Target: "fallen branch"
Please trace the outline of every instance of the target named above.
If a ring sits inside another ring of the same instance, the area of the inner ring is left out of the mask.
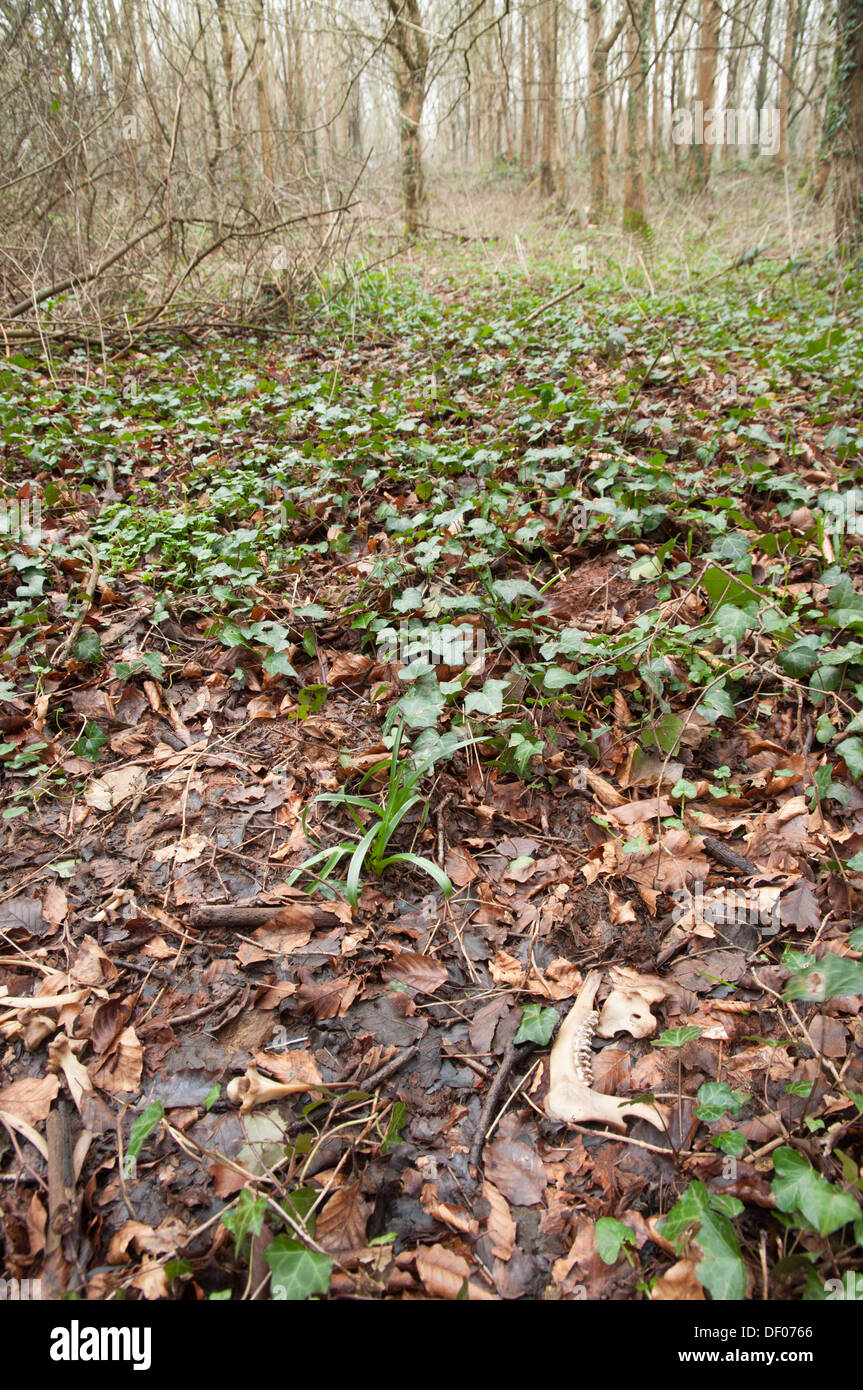
[[[726,867],[735,868],[748,875],[755,875],[760,872],[757,866],[719,840],[709,835],[702,835],[705,849],[715,859]]]
[[[77,1202],[72,1157],[69,1115],[62,1097],[48,1115],[46,1125],[49,1221],[50,1229],[57,1237],[70,1233],[75,1226]]]
[[[469,1164],[474,1170],[478,1169],[487,1133],[490,1127],[496,1106],[505,1086],[510,1073],[518,1057],[526,1054],[531,1050],[532,1044],[517,1048],[514,1042],[510,1042],[505,1049],[498,1071],[490,1088],[481,1112],[469,1155]]]
[[[542,304],[520,321],[520,326],[526,326],[532,322],[546,310],[553,307],[584,287],[585,282],[581,281],[555,296]]]
[[[69,277],[21,300],[6,311],[5,318],[17,317],[38,304],[77,285],[87,283],[95,279],[119,260],[143,240],[165,227],[167,221],[163,218],[160,222],[147,229],[125,244],[90,272]]]

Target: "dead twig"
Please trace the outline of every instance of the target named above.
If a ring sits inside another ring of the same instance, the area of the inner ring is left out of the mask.
[[[469,1164],[474,1170],[478,1169],[485,1141],[497,1103],[503,1091],[510,1073],[518,1057],[525,1055],[533,1048],[530,1043],[517,1047],[514,1042],[510,1042],[505,1049],[498,1071],[490,1088],[481,1112],[469,1155]]]

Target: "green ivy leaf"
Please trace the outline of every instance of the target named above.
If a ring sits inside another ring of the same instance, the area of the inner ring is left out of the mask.
[[[77,660],[92,664],[99,662],[101,658],[101,644],[98,634],[91,628],[85,627],[82,632],[74,647],[74,655]]]
[[[664,1031],[657,1040],[653,1042],[652,1046],[679,1048],[701,1036],[703,1029],[693,1024]]]
[[[836,749],[837,756],[843,759],[849,772],[855,780],[859,780],[863,774],[863,740],[853,737],[843,741]]]
[[[792,1148],[783,1146],[774,1153],[774,1178],[771,1184],[771,1190],[780,1211],[787,1213],[799,1212],[823,1236],[828,1236],[846,1224],[858,1220],[862,1210],[854,1197],[819,1176],[804,1157]]]
[[[703,1083],[697,1093],[698,1104],[695,1110],[697,1117],[706,1123],[713,1123],[729,1112],[736,1114],[748,1098],[743,1091],[734,1092],[726,1083]]]
[[[619,1256],[622,1248],[628,1244],[634,1244],[635,1240],[634,1232],[623,1223],[613,1218],[599,1218],[595,1225],[595,1238],[598,1252],[604,1263],[611,1265],[615,1263]]]
[[[248,1237],[260,1235],[267,1206],[265,1198],[255,1196],[250,1189],[244,1188],[240,1193],[235,1207],[222,1215],[222,1223],[234,1236],[236,1250],[239,1255]]]
[[[514,1041],[515,1045],[531,1041],[543,1046],[548,1043],[560,1017],[555,1009],[537,1004],[530,1004],[523,1007],[521,1019]]]
[[[334,1262],[323,1254],[308,1250],[297,1241],[287,1236],[279,1236],[274,1239],[264,1252],[264,1258],[271,1270],[271,1297],[278,1301],[302,1301],[316,1294],[326,1295]]]
[[[748,1275],[734,1230],[726,1216],[709,1210],[702,1214],[700,1226],[694,1243],[701,1249],[703,1257],[696,1267],[696,1277],[716,1301],[744,1300],[748,1291]]]
[[[831,952],[826,952],[821,958],[788,980],[782,997],[788,1001],[803,1000],[822,1002],[838,996],[863,994],[863,963],[840,957]]]

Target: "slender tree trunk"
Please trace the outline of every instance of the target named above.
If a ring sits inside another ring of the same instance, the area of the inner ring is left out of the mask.
[[[533,36],[530,19],[531,10],[525,10],[522,14],[521,23],[522,67],[522,113],[520,163],[523,170],[530,171],[533,167],[535,155],[534,146],[534,83],[535,79],[534,66]]]
[[[414,237],[418,234],[425,194],[420,128],[426,94],[426,82],[428,62],[428,47],[417,0],[388,0],[393,21],[390,38],[394,59],[396,89],[400,113],[399,136],[405,228],[407,236]]]
[[[772,30],[774,0],[766,0],[763,41],[761,48],[756,85],[755,105],[760,120],[766,99],[769,58]],[[754,158],[758,157],[760,146],[757,142],[751,146],[750,154]]]
[[[792,81],[794,58],[796,17],[795,0],[788,0],[780,82],[779,119],[779,147],[777,152],[776,167],[781,168],[788,163]]]
[[[719,0],[703,0],[700,43],[698,93],[704,127],[708,126],[711,120],[717,62],[721,10]],[[710,165],[713,146],[699,139],[697,129],[690,149],[688,177],[689,186],[694,190],[706,188],[709,179]]]
[[[540,16],[539,43],[541,95],[540,170],[540,191],[542,196],[549,197],[555,192],[555,169],[558,135],[557,51],[558,45],[558,0],[543,0]]]
[[[644,169],[647,151],[647,96],[648,42],[650,7],[651,0],[644,0],[637,10],[638,28],[630,10],[628,30],[628,75],[626,105],[626,153],[624,186],[623,227],[625,231],[641,231],[646,226]]]
[[[266,49],[264,0],[258,0],[256,8],[256,28],[255,51],[253,64],[256,102],[260,133],[262,168],[266,185],[267,196],[273,199],[276,182],[272,146],[272,120],[266,86]]]
[[[607,74],[609,53],[626,24],[625,16],[621,17],[609,35],[604,38],[602,32],[602,0],[588,0],[588,43],[590,60],[588,110],[588,134],[590,154],[590,221],[600,221],[605,213],[608,195],[607,152]]]
[[[849,256],[857,252],[863,244],[863,0],[838,0],[836,14],[836,33],[833,83],[825,129],[830,151],[834,176],[835,233],[842,256]]]
[[[234,37],[229,24],[225,0],[215,0],[220,32],[222,63],[227,92],[228,125],[235,145],[240,177],[241,197],[244,203],[249,202],[249,180],[244,141],[239,122],[237,106],[236,80],[234,66]]]
[[[739,9],[735,7],[731,19],[731,30],[729,40],[727,71],[726,106],[729,110],[737,109],[737,101],[741,53],[742,17]],[[729,146],[724,140],[719,149],[719,159],[725,161],[728,157]]]

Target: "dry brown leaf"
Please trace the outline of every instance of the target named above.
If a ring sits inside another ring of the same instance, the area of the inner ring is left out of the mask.
[[[474,1236],[479,1235],[479,1222],[463,1207],[454,1205],[440,1200],[436,1185],[432,1183],[425,1183],[421,1193],[421,1203],[425,1211],[435,1219],[449,1226],[458,1233]]]
[[[492,1251],[495,1257],[503,1261],[509,1261],[515,1247],[517,1227],[511,1215],[509,1205],[501,1191],[486,1179],[483,1184],[483,1197],[488,1201],[490,1209],[487,1221],[487,1232],[492,1245]]]
[[[112,1236],[106,1257],[108,1264],[125,1264],[130,1262],[128,1248],[131,1243],[138,1254],[160,1255],[174,1253],[187,1238],[188,1232],[183,1222],[177,1217],[169,1216],[155,1228],[136,1220],[129,1220]]]
[[[362,1197],[359,1182],[339,1189],[327,1201],[318,1214],[315,1229],[315,1238],[326,1250],[333,1254],[366,1248],[367,1243],[366,1226],[373,1209],[373,1205]]]
[[[138,1096],[143,1068],[143,1048],[135,1032],[134,1027],[129,1026],[120,1034],[113,1052],[106,1061],[94,1073],[94,1082],[102,1089],[113,1095],[128,1094]]]
[[[16,1116],[31,1125],[36,1125],[47,1118],[52,1102],[55,1098],[59,1089],[59,1080],[55,1074],[39,1078],[25,1077],[11,1083],[0,1091],[0,1111]]]
[[[73,1052],[68,1035],[60,1034],[49,1044],[48,1049],[51,1068],[55,1071],[62,1069],[74,1103],[80,1112],[83,1097],[94,1090],[88,1071]]]
[[[490,1181],[516,1206],[530,1206],[541,1203],[548,1181],[544,1167],[535,1150],[519,1140],[500,1137],[485,1146],[485,1169]]]
[[[447,853],[445,861],[445,871],[456,887],[465,887],[476,879],[479,874],[479,865],[471,852],[464,847],[451,847]]]
[[[470,1279],[470,1267],[465,1259],[450,1252],[443,1246],[438,1244],[428,1247],[422,1247],[417,1251],[416,1260],[417,1271],[428,1294],[434,1298],[450,1301],[458,1300],[467,1280],[467,1298],[472,1301],[496,1301],[496,1295]]]
[[[655,1301],[705,1301],[704,1289],[696,1278],[694,1261],[685,1258],[671,1266],[652,1287],[651,1299]]]
[[[295,1089],[298,1094],[312,1087],[323,1086],[322,1076],[311,1050],[292,1049],[281,1053],[256,1052],[255,1060],[260,1068],[269,1073],[278,1081]]]
[[[113,983],[118,977],[118,971],[99,944],[92,936],[85,934],[70,969],[70,978],[83,985],[97,986],[106,983]]]
[[[620,925],[637,921],[637,915],[631,904],[616,893],[614,889],[608,888],[609,902],[609,916],[613,925]]]
[[[449,979],[445,966],[434,957],[411,951],[400,951],[382,968],[382,978],[386,981],[394,980],[423,993],[432,994]]]
[[[133,764],[104,774],[101,778],[93,779],[85,790],[84,799],[87,805],[96,810],[107,811],[115,809],[131,797],[142,795],[146,786],[148,770],[145,766]]]
[[[42,901],[42,915],[45,921],[54,926],[60,926],[65,919],[68,909],[67,897],[61,888],[55,884],[51,884],[46,888]]]
[[[147,1258],[143,1262],[140,1269],[131,1281],[132,1286],[139,1291],[144,1299],[151,1301],[170,1298],[170,1288],[164,1264],[156,1259]]]
[[[578,992],[582,982],[582,976],[579,970],[570,962],[561,957],[554,959],[543,973],[532,967],[528,973],[517,959],[505,950],[499,950],[489,965],[490,972],[495,983],[548,999],[560,1000],[572,997]]]
[[[340,654],[332,663],[327,679],[327,685],[333,688],[348,685],[357,685],[363,682],[376,663],[373,659],[360,653],[349,652]]]
[[[297,1004],[300,1012],[311,1012],[319,1020],[345,1016],[359,991],[359,980],[352,977],[339,977],[323,984],[316,984],[308,971],[302,969],[297,972],[302,982],[297,992]]]

